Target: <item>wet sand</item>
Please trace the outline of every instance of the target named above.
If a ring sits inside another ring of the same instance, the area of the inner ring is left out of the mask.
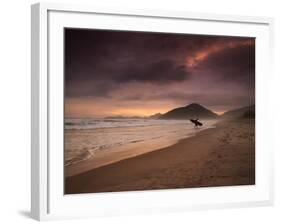
[[[83,129],[65,130],[65,141],[66,153],[71,153],[75,152],[79,153],[71,159],[67,159],[66,155],[64,174],[67,177],[73,176],[107,165],[126,159],[144,154],[153,151],[160,150],[175,144],[180,140],[194,135],[202,130],[215,127],[216,120],[203,120],[204,125],[203,127],[194,129],[192,124],[188,121],[184,121],[180,131],[177,124],[172,123],[164,126],[160,125],[153,125],[129,127],[98,129],[91,130]],[[84,149],[90,148],[97,143],[95,140],[104,142],[104,146],[108,145],[101,150],[89,151]],[[138,132],[140,136],[133,141],[128,141],[127,136],[125,135],[130,135],[131,140]],[[108,139],[111,135],[114,140],[118,136],[119,140],[118,144],[110,139]],[[83,148],[83,153],[79,154],[80,149]],[[170,134],[167,135],[167,128],[169,128]],[[144,135],[148,133],[152,134],[149,137]],[[121,144],[120,139],[123,139]],[[72,157],[68,155],[68,158]]]
[[[227,120],[219,122],[215,129],[208,129],[197,133],[196,136],[182,140],[171,146],[121,161],[66,178],[65,183],[65,194],[104,192],[145,190],[198,187],[240,185],[250,185],[255,184],[255,128],[254,124],[255,120],[241,119],[239,120]]]

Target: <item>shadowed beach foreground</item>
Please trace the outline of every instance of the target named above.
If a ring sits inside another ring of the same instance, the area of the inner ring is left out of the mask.
[[[238,119],[236,120],[225,120],[218,123],[216,128],[204,130],[200,132],[195,136],[180,141],[176,144],[165,148],[127,159],[82,173],[65,179],[65,194],[103,192],[124,191],[145,190],[198,187],[217,186],[246,185],[250,185],[255,184],[255,119]]]

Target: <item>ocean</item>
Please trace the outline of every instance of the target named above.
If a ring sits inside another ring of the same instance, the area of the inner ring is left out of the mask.
[[[94,156],[112,155],[113,160],[118,160],[132,156],[159,149],[175,144],[180,140],[194,135],[197,131],[215,127],[216,120],[202,120],[204,126],[199,128],[194,128],[193,124],[188,120],[172,120],[150,119],[65,119],[65,166],[69,166],[96,157]]]

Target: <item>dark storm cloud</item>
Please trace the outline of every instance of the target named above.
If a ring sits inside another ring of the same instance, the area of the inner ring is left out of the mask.
[[[125,72],[121,72],[119,77],[117,76],[115,80],[119,82],[140,81],[146,81],[154,83],[154,82],[158,83],[162,83],[162,82],[166,83],[172,81],[182,81],[189,78],[191,73],[187,70],[185,66],[181,65],[176,65],[173,61],[169,60],[162,60],[156,62],[150,63],[144,66],[143,64],[139,65],[139,64],[132,66],[131,65],[127,67],[124,71]]]
[[[204,69],[213,71],[215,77],[219,78],[221,82],[234,82],[238,83],[242,85],[246,85],[249,87],[254,88],[255,76],[255,45],[251,44],[249,45],[244,45],[238,46],[234,48],[228,48],[224,50],[214,53],[204,60],[197,65],[197,69]]]
[[[185,35],[177,35],[154,33],[153,34],[138,32],[123,32],[88,30],[65,29],[65,64],[66,82],[73,81],[87,81],[92,79],[99,80],[107,79],[125,82],[132,80],[130,76],[135,75],[135,82],[139,76],[141,81],[149,80],[149,76],[155,83],[157,80],[156,75],[147,73],[147,77],[139,73],[144,72],[153,72],[158,75],[161,83],[161,77],[157,69],[158,64],[161,71],[167,67],[168,71],[175,72],[175,76],[166,72],[162,75],[164,80],[168,80],[175,81],[184,79],[184,73],[187,73],[187,79],[190,72],[185,71],[184,66],[184,59],[187,51],[191,53],[200,47],[207,45],[209,41],[216,39],[213,37],[208,37],[188,36],[188,41]],[[130,74],[127,73],[129,70]]]
[[[110,31],[65,29],[65,70],[66,96],[92,96],[107,95],[110,90],[117,88],[122,84],[130,82],[149,82],[157,84],[162,84],[187,80],[191,77],[191,73],[184,64],[185,53],[187,49],[191,51],[207,43],[206,38],[196,37],[191,36],[187,42],[185,35],[173,35],[158,33],[151,34],[136,32],[114,32]],[[179,63],[179,59],[184,60]]]
[[[129,110],[137,105],[143,105],[138,111],[144,112],[143,106],[155,107],[155,112],[164,112],[176,106],[183,106],[192,102],[201,103],[206,106],[221,111],[247,105],[254,102],[255,74],[255,42],[253,38],[175,34],[116,31],[74,29],[65,29],[65,95],[69,103],[66,107],[70,116],[90,115],[97,112],[92,107],[98,108],[100,114],[107,114],[119,108],[120,103]],[[107,101],[107,108],[103,109],[103,100]],[[80,110],[82,104],[84,109]]]

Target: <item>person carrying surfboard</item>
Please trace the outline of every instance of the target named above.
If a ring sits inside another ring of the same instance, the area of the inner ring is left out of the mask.
[[[200,120],[198,118],[196,119],[190,119],[190,120],[194,125],[194,127],[203,126],[203,124],[197,120]]]

